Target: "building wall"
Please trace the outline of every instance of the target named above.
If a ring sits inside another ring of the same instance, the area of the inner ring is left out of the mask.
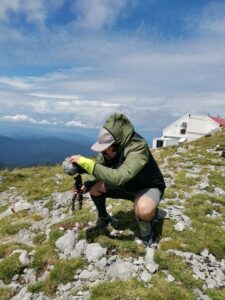
[[[187,140],[194,140],[208,133],[217,128],[219,128],[219,124],[218,124],[213,121],[207,116],[196,115],[192,114],[188,114],[183,117],[176,122],[172,124],[174,126],[170,126],[166,128],[163,132],[163,137],[186,137]],[[188,123],[187,124],[186,132],[185,134],[181,134],[181,127],[184,122]]]

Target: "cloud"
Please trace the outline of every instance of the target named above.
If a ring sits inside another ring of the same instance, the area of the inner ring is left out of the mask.
[[[35,124],[44,125],[58,125],[58,122],[50,122],[46,120],[36,120],[28,116],[24,115],[13,115],[9,116],[4,116],[0,118],[0,119],[4,121],[17,122],[26,122]]]
[[[225,111],[225,87],[224,83],[225,71],[225,42],[223,30],[223,24],[225,17],[212,5],[205,6],[205,10],[195,16],[190,16],[187,22],[194,25],[189,27],[191,34],[187,37],[173,37],[169,39],[160,35],[153,35],[143,27],[142,32],[138,31],[115,32],[103,30],[117,24],[116,21],[125,13],[128,6],[128,1],[102,1],[85,0],[77,1],[73,12],[76,20],[63,26],[53,26],[49,28],[36,29],[23,35],[21,31],[17,35],[15,30],[9,34],[11,27],[5,28],[9,31],[3,34],[3,44],[0,50],[0,65],[8,70],[17,66],[24,70],[28,69],[35,70],[38,75],[34,76],[0,76],[0,116],[21,115],[27,116],[24,122],[38,121],[61,122],[66,126],[77,126],[100,127],[104,119],[113,112],[120,111],[126,114],[134,122],[135,126],[151,130],[155,128],[163,128],[177,117],[188,112],[204,114],[210,113],[216,115],[220,112]],[[22,7],[28,15],[28,10],[24,7],[22,1],[5,1],[1,7],[1,15],[7,19],[9,10],[20,13]],[[50,7],[45,5],[43,10],[37,9],[42,16],[42,21],[36,22],[44,22]],[[58,1],[55,6],[56,10],[63,5],[63,1]],[[85,31],[79,31],[78,27],[82,27]],[[15,5],[20,3],[20,8]],[[41,5],[42,1],[36,1]]]
[[[9,77],[11,78],[5,77],[0,77],[0,84],[2,84],[11,88],[13,88],[23,90],[28,90],[32,88],[32,85],[27,79],[15,77]]]
[[[46,7],[43,0],[35,0],[31,1],[21,0],[1,0],[0,11],[0,19],[4,21],[9,21],[10,12],[11,13],[13,13],[17,15],[21,14],[25,15],[28,22],[39,24],[44,24],[44,23],[46,16]]]
[[[128,0],[77,0],[74,5],[74,11],[77,17],[75,24],[78,27],[89,30],[100,30],[106,27],[110,26],[114,24],[117,18],[126,7]]]

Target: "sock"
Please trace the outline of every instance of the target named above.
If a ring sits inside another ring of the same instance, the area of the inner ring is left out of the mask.
[[[101,218],[107,218],[108,216],[108,212],[107,214],[105,202],[106,201],[106,197],[103,193],[103,195],[97,196],[92,196],[91,194],[91,198],[95,205],[97,209],[98,213],[98,217]]]

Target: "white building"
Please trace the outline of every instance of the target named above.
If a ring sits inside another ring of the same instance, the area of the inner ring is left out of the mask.
[[[197,115],[188,113],[173,123],[163,130],[163,136],[159,138],[153,138],[153,148],[157,148],[162,147],[176,145],[183,142],[188,141],[192,141],[197,139],[211,132],[218,130],[220,126],[225,126],[225,119],[218,118],[205,115]]]

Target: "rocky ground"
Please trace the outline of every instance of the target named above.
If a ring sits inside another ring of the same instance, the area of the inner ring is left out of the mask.
[[[83,211],[72,213],[70,209],[71,197],[71,191],[59,192],[54,192],[44,198],[33,201],[12,184],[1,190],[0,197],[0,218],[1,222],[0,231],[1,244],[0,259],[0,299],[80,299],[149,299],[152,288],[158,296],[153,299],[180,299],[180,294],[175,292],[172,297],[169,290],[162,295],[155,279],[161,280],[165,286],[185,291],[183,299],[225,299],[225,245],[224,241],[225,225],[225,163],[218,150],[218,145],[207,142],[207,149],[203,152],[200,144],[196,143],[160,151],[154,154],[165,176],[167,187],[167,191],[164,198],[161,202],[155,225],[160,238],[149,248],[145,248],[135,236],[137,231],[131,226],[123,226],[121,211],[127,210],[128,216],[132,215],[132,207],[130,202],[110,199],[107,203],[110,214],[117,217],[118,226],[110,227],[110,236],[97,238],[93,243],[87,243],[84,235],[85,229],[94,224],[95,216],[95,209],[87,193],[85,197]],[[133,296],[122,296],[122,292],[109,296],[106,291],[108,282],[131,282],[135,280],[141,284],[139,295]],[[54,178],[56,185],[60,186],[64,175],[57,172]],[[0,178],[1,186],[7,179],[7,175],[3,174]],[[13,265],[14,257],[18,268],[10,268],[9,264]],[[99,286],[103,289],[101,297],[97,296]],[[69,273],[67,279],[59,274],[67,274],[67,269]],[[220,133],[224,138],[224,132]],[[75,265],[74,269],[68,269]],[[49,288],[54,285],[54,289]]]

